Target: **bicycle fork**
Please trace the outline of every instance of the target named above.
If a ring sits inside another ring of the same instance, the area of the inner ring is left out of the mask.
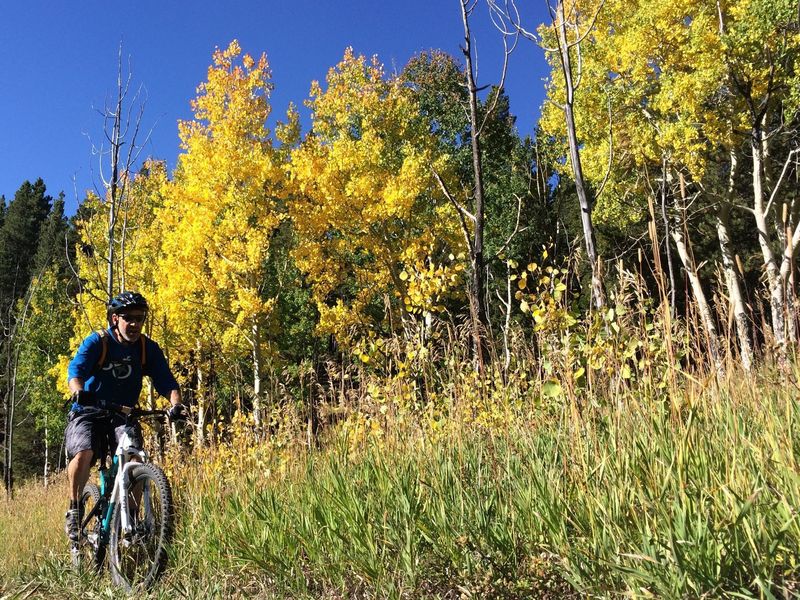
[[[109,505],[103,525],[103,531],[110,531],[112,518],[116,504],[119,503],[121,537],[125,540],[130,540],[138,525],[146,525],[152,522],[151,492],[149,482],[145,482],[141,495],[138,500],[139,505],[144,508],[141,523],[131,518],[130,508],[129,493],[131,486],[131,475],[132,469],[142,464],[131,461],[123,464],[121,475],[116,478]]]

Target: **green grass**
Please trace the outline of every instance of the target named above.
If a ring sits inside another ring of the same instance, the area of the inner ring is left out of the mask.
[[[310,457],[297,481],[265,488],[246,504],[235,498],[224,504],[231,528],[227,548],[236,561],[266,572],[286,597],[301,593],[313,597],[330,588],[347,597],[369,591],[377,597],[437,597],[456,594],[477,597],[563,597],[568,594],[653,596],[663,598],[706,597],[782,597],[797,592],[800,527],[796,512],[800,487],[795,463],[798,425],[795,406],[774,395],[766,395],[757,410],[746,410],[730,401],[690,409],[679,421],[663,411],[629,410],[622,415],[598,414],[579,425],[565,420],[543,430],[516,429],[497,435],[468,434],[428,446],[397,447],[387,452],[371,447],[355,461],[340,449]]]

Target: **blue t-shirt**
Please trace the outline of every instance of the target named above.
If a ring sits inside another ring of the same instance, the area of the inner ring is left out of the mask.
[[[84,380],[84,389],[95,393],[98,400],[110,402],[125,406],[135,406],[141,393],[143,376],[141,354],[141,342],[137,341],[129,345],[120,344],[109,329],[107,335],[107,353],[102,370],[98,370],[98,362],[101,356],[103,343],[99,332],[94,332],[84,340],[69,365],[68,372],[68,380],[76,377]],[[145,337],[146,364],[145,368],[146,374],[150,377],[157,392],[167,398],[173,390],[179,387],[158,344]]]

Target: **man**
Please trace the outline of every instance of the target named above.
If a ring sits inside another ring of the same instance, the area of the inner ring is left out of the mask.
[[[112,453],[124,430],[125,419],[123,415],[107,413],[101,409],[107,402],[131,408],[137,404],[142,387],[142,379],[145,374],[150,377],[157,392],[170,400],[172,407],[169,412],[171,418],[179,418],[183,413],[180,389],[159,346],[141,333],[147,316],[148,303],[141,294],[126,291],[113,298],[107,306],[108,329],[103,332],[96,332],[85,338],[68,367],[68,383],[73,402],[65,432],[65,444],[69,459],[68,472],[70,501],[65,520],[65,528],[70,541],[77,542],[80,536],[80,497],[89,478],[90,470],[106,440],[106,448]],[[137,446],[142,446],[141,428],[136,424]]]

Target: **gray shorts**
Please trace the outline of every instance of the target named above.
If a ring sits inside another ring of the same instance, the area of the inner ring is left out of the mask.
[[[118,415],[109,415],[105,412],[92,407],[85,407],[79,412],[73,411],[69,413],[67,425],[65,431],[65,447],[70,460],[79,452],[90,449],[94,452],[93,462],[101,455],[113,454],[123,434],[127,431],[134,445],[139,448],[143,448],[143,438],[140,425],[135,422],[131,425],[126,424],[124,416]]]

